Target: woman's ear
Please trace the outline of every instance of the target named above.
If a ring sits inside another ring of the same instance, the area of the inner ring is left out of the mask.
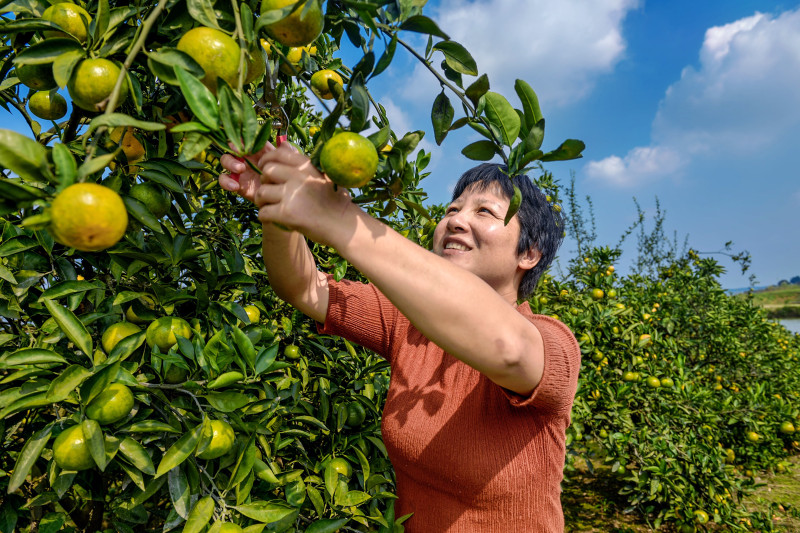
[[[519,267],[523,270],[529,270],[533,268],[538,264],[541,259],[542,255],[540,251],[534,248],[530,248],[520,256],[519,263]]]

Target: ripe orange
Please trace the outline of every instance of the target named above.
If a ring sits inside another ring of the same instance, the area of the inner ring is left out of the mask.
[[[347,406],[348,415],[346,421],[347,425],[353,428],[361,426],[366,418],[366,411],[364,407],[360,402],[355,401],[349,403]]]
[[[343,80],[339,74],[333,70],[329,69],[324,69],[314,73],[311,77],[310,82],[313,92],[323,99],[329,100],[334,98],[343,91]]]
[[[746,434],[746,439],[751,442],[756,443],[760,441],[761,440],[761,436],[757,433],[754,431],[748,431]]]
[[[119,383],[112,383],[89,403],[86,409],[86,414],[88,418],[95,420],[102,425],[112,424],[127,417],[133,408],[134,402],[133,392],[126,385]]]
[[[136,136],[134,128],[130,127],[117,127],[110,132],[109,139],[116,145],[120,145],[129,165],[137,162],[145,157],[145,149],[143,145]]]
[[[51,220],[50,231],[55,239],[62,244],[83,251],[97,251],[106,249],[118,242],[124,234],[128,223],[127,211],[119,195],[110,188],[94,183],[76,183],[63,190],[52,203],[50,209]]]
[[[214,459],[226,454],[232,447],[234,442],[235,436],[233,429],[228,423],[222,420],[211,420],[212,439],[207,448],[197,455],[198,458],[209,460]]]
[[[46,63],[44,64],[37,64],[21,65],[16,68],[16,74],[21,83],[32,89],[39,91],[48,91],[57,87],[53,72],[53,63]]]
[[[377,170],[378,162],[378,155],[375,146],[366,138],[356,133],[350,132],[342,132],[335,135],[324,144],[320,156],[320,163],[328,177],[336,184],[348,188],[363,187],[373,178]]]
[[[192,57],[206,72],[201,82],[213,92],[217,92],[217,78],[221,78],[234,88],[238,83],[238,70],[240,55],[240,47],[230,36],[217,29],[205,27],[196,27],[185,33],[178,42],[177,48]]]
[[[104,351],[109,354],[120,341],[125,338],[141,331],[139,327],[129,322],[118,322],[108,327],[104,332],[101,340]]]
[[[603,298],[605,294],[603,290],[598,288],[594,288],[591,292],[591,297],[595,300],[599,300]]]
[[[107,59],[100,58],[82,60],[75,68],[66,87],[74,104],[85,110],[93,112],[102,111],[105,107],[105,101],[111,94],[121,71],[115,63]],[[118,104],[122,104],[127,96],[127,83],[123,81]]]
[[[67,103],[65,98],[56,92],[47,90],[49,91],[39,91],[30,96],[28,104],[30,110],[32,114],[39,118],[47,120],[57,120],[65,116],[67,112]]]
[[[725,451],[726,456],[725,457],[725,462],[729,464],[731,464],[735,462],[736,456],[735,452],[732,448],[727,448]]]
[[[143,203],[155,218],[160,219],[168,212],[171,205],[170,199],[163,194],[158,188],[148,183],[140,183],[132,186],[129,195],[139,200]]]
[[[52,447],[53,457],[56,463],[61,469],[71,471],[78,471],[92,468],[95,464],[90,452],[87,442],[80,424],[69,427],[61,432],[55,439]]]
[[[651,342],[651,335],[649,334],[641,334],[639,338],[639,343],[643,345],[648,344]]]
[[[190,338],[193,332],[188,322],[181,318],[169,316],[165,316],[153,321],[148,327],[146,331],[146,338],[147,344],[152,348],[155,344],[163,354],[168,352],[170,348],[177,343],[177,336],[179,335],[185,338]]]
[[[310,5],[301,5],[287,17],[274,23],[267,25],[265,29],[268,35],[278,42],[286,46],[305,46],[312,42],[321,34],[324,24],[324,17],[319,3],[315,1]],[[261,7],[261,14],[295,4],[298,0],[262,0]]]
[[[300,47],[290,47],[285,56],[285,60],[282,60],[280,66],[280,71],[289,76],[293,76],[299,74],[299,62],[300,64],[304,52],[310,55],[316,51],[316,47],[308,47],[302,46]]]
[[[66,32],[56,31],[47,31],[43,32],[45,37],[74,37],[82,43],[86,42],[88,34],[88,29],[91,18],[88,12],[78,5],[68,2],[63,2],[52,5],[45,10],[42,15],[42,19],[52,22],[60,26]]]

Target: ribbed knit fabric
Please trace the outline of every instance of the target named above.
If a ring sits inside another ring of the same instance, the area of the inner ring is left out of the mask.
[[[391,382],[383,412],[382,435],[396,474],[398,499],[395,506],[395,516],[415,513],[404,523],[407,533],[564,532],[564,523],[560,500],[560,486],[565,457],[565,434],[578,379],[581,352],[571,331],[563,323],[543,315],[533,315],[527,302],[517,309],[537,327],[544,341],[545,363],[543,378],[531,395],[523,398],[499,386],[474,369],[451,356],[423,336],[375,286],[347,281],[336,282],[329,276],[330,298],[326,321],[320,332],[341,336],[385,356],[391,364]]]

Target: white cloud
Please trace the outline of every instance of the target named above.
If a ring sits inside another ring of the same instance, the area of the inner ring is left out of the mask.
[[[612,156],[588,163],[585,168],[591,176],[615,185],[631,185],[643,179],[657,179],[669,176],[688,165],[696,158],[727,159],[752,155],[800,134],[800,9],[776,15],[758,13],[726,25],[709,28],[699,53],[699,65],[684,68],[680,79],[669,87],[660,103],[653,122],[650,146],[634,148],[623,158]]]
[[[630,186],[650,182],[670,176],[674,177],[678,176],[686,161],[681,158],[680,154],[668,148],[660,147],[637,147],[632,150],[623,158],[616,156],[611,156],[599,161],[591,161],[586,165],[585,170],[589,178],[598,180],[621,186]]]
[[[444,0],[431,14],[442,29],[454,40],[465,46],[475,58],[480,73],[487,73],[493,90],[513,98],[513,81],[520,76],[536,90],[541,102],[546,105],[565,106],[589,93],[598,77],[611,71],[624,56],[626,44],[621,31],[622,22],[629,11],[637,7],[639,0],[563,0],[556,2],[545,0]],[[437,81],[421,65],[414,72],[414,83],[407,88],[406,98],[415,99],[422,95],[435,94]],[[433,64],[438,67],[443,55],[436,52]],[[466,76],[465,81],[469,82],[474,79]]]

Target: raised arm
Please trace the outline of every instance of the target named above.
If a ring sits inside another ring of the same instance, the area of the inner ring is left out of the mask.
[[[344,194],[335,191],[332,183],[315,169],[304,155],[281,149],[265,153],[258,163],[267,179],[256,195],[256,203],[262,205],[258,217],[263,221],[277,221],[304,234],[317,242],[332,246],[375,284],[424,335],[449,353],[483,373],[497,384],[520,394],[530,393],[540,381],[544,366],[543,342],[538,330],[516,310],[510,301],[477,275],[420,247],[365,213]]]
[[[326,276],[317,270],[316,263],[303,235],[295,231],[287,231],[279,228],[270,222],[264,222],[262,228],[262,254],[270,283],[278,296],[288,303],[316,321],[324,323],[326,317],[328,302],[328,289]],[[237,193],[258,205],[256,198],[257,192],[261,184],[261,175],[255,172],[242,160],[226,154],[221,157],[222,166],[232,174],[221,174],[219,178],[220,185],[226,190]],[[261,151],[249,158],[255,165],[263,154],[274,149],[270,144]],[[230,175],[238,175],[238,180]]]

